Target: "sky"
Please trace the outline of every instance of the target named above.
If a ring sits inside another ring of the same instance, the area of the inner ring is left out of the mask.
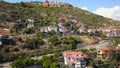
[[[55,0],[53,1],[58,1],[62,2],[60,1],[68,3],[76,7],[83,8],[81,9],[87,10],[96,14],[101,15],[105,17],[111,18],[117,20],[119,20],[120,22],[120,0]],[[23,1],[23,2],[38,1],[45,1],[43,0],[6,0],[4,1],[15,3],[15,2],[19,2]],[[48,1],[52,1],[54,0],[50,0]]]

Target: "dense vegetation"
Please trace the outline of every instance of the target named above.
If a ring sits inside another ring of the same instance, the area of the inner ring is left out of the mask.
[[[57,54],[56,54],[52,56],[43,56],[42,59],[38,60],[34,60],[30,58],[23,58],[15,60],[11,63],[11,66],[14,67],[21,68],[33,65],[40,65],[40,67],[45,68],[68,68],[68,66],[64,65],[65,64],[58,62],[60,63],[57,63],[57,59],[62,55],[59,53]]]
[[[115,45],[116,45],[120,44],[120,38],[113,38]]]

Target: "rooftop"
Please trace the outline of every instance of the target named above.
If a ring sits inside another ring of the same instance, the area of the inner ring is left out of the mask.
[[[87,55],[82,52],[64,52],[63,56],[64,54],[64,58],[65,57],[78,58],[87,58]]]

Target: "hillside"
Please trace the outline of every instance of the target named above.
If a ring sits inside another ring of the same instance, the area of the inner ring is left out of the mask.
[[[59,3],[61,4],[56,3],[52,5],[47,5],[46,7],[46,4],[42,2],[25,2],[14,3],[0,2],[0,59],[0,63],[6,62],[10,62],[14,60],[19,59],[26,57],[40,56],[48,54],[52,54],[66,52],[64,51],[79,49],[78,47],[85,47],[90,45],[97,44],[99,45],[99,42],[104,41],[104,39],[107,39],[114,37],[114,35],[119,34],[118,36],[120,37],[120,29],[117,27],[120,27],[120,22],[118,21],[103,17],[84,10],[72,6],[72,5],[65,3]],[[119,43],[119,39],[116,39],[116,45],[118,41]],[[110,34],[106,31],[110,31],[111,34],[109,35]],[[108,30],[109,26],[111,29]],[[50,67],[45,67],[48,68]]]
[[[82,9],[71,6],[63,7],[45,7],[37,5],[35,4],[41,4],[38,2],[39,3],[35,2],[30,2],[22,3],[24,2],[18,3],[14,3],[0,2],[0,23],[7,21],[10,22],[17,23],[17,20],[20,19],[23,21],[21,22],[26,22],[26,19],[31,19],[35,20],[36,23],[45,21],[48,22],[53,22],[57,23],[60,18],[63,18],[69,21],[70,19],[74,19],[74,18],[85,24],[89,27],[102,27],[106,26],[108,27],[110,26],[119,27],[120,24],[119,21],[114,20],[107,18],[106,18],[102,16],[97,15],[87,11],[83,10]]]

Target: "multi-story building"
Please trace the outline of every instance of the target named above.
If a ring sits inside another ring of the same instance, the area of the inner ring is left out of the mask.
[[[72,68],[86,68],[87,63],[86,59],[88,58],[87,55],[82,52],[64,52],[63,57],[64,55],[64,61],[65,65],[68,65]]]
[[[100,60],[104,60],[103,61],[108,59],[109,57],[109,53],[108,55],[109,49],[108,47],[104,47],[106,48],[102,48],[97,52],[97,56]]]

